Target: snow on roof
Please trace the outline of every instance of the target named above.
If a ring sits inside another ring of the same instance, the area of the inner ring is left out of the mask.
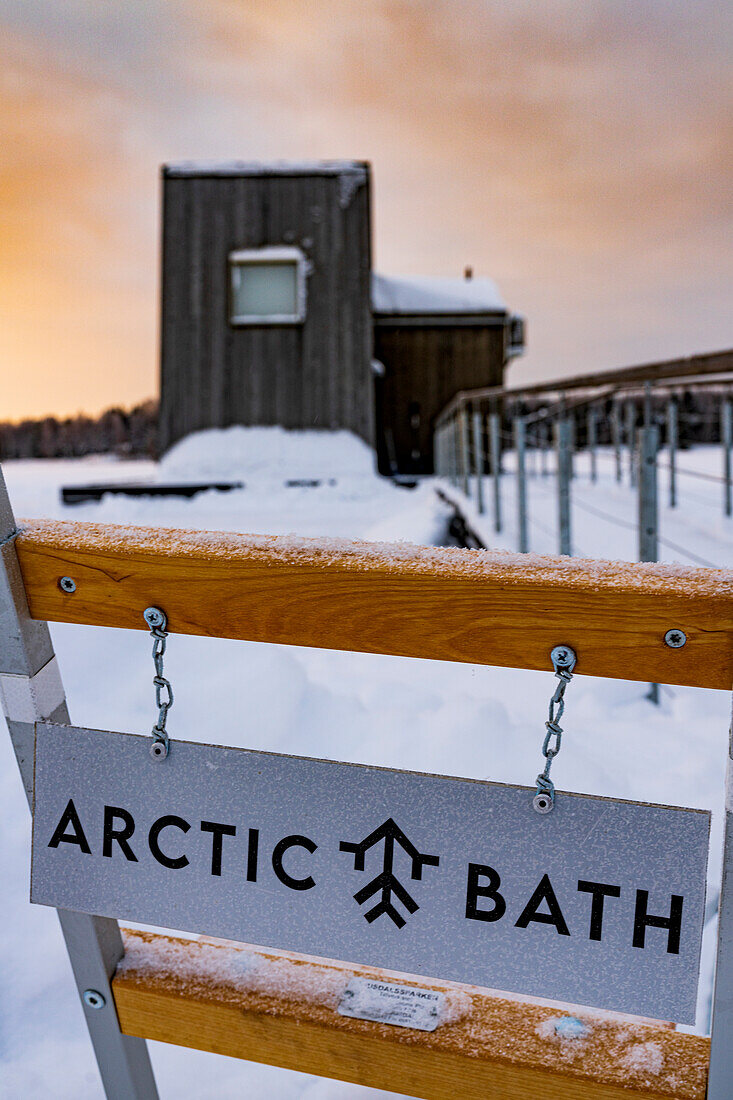
[[[432,277],[420,276],[398,277],[385,276],[372,273],[372,307],[376,314],[468,314],[507,313],[507,308],[496,285],[491,279],[483,277],[470,279],[449,277]]]
[[[347,160],[321,161],[274,161],[268,162],[237,160],[225,161],[208,161],[186,160],[162,165],[162,172],[167,177],[198,176],[266,176],[281,175],[285,176],[316,175],[339,176],[345,174],[357,174],[365,179],[368,167],[367,162]]]

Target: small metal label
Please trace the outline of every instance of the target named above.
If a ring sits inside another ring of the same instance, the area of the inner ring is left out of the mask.
[[[34,902],[457,982],[686,1023],[694,1022],[704,909],[710,814],[704,812],[558,792],[553,813],[536,814],[528,788],[177,741],[163,762],[151,762],[149,737],[101,732],[42,723],[37,726],[31,898]]]
[[[439,1023],[445,999],[444,993],[421,988],[401,985],[355,976],[346,988],[338,1007],[338,1013],[344,1016],[425,1031],[434,1031]]]

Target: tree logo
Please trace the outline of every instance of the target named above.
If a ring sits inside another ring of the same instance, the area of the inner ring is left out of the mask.
[[[392,903],[393,896],[400,901],[409,914],[414,914],[420,907],[393,872],[396,842],[412,860],[411,880],[421,880],[423,866],[439,866],[439,856],[420,853],[393,819],[389,818],[363,840],[359,842],[340,841],[340,851],[352,853],[354,857],[354,871],[363,871],[365,867],[365,855],[367,851],[382,841],[384,842],[382,871],[354,895],[354,900],[361,906],[381,890],[381,898],[374,907],[363,914],[369,924],[384,914],[388,915],[399,929],[405,925],[405,919]]]

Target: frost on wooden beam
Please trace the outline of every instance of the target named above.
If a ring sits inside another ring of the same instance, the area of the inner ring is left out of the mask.
[[[152,603],[165,609],[172,632],[535,669],[550,669],[550,648],[559,643],[572,645],[578,654],[578,673],[730,690],[733,679],[733,572],[653,563],[635,564],[484,551],[228,533],[188,531],[49,521],[26,522],[16,543],[32,617],[46,620],[146,629],[141,613]],[[685,631],[688,641],[682,649],[670,649],[663,640],[670,628]],[[77,590],[69,595],[58,589],[60,577],[72,576]]]
[[[587,1012],[580,1013],[588,1031],[584,1038],[559,1039],[554,1023],[568,1012],[484,993],[479,990],[392,976],[370,969],[265,952],[240,946],[176,939],[149,933],[124,931],[126,953],[112,984],[122,1032],[434,1100],[486,1100],[487,1096],[511,1100],[705,1100],[709,1040],[680,1033],[665,1026]],[[442,1023],[431,1033],[342,1017],[335,1011],[344,990],[354,973],[446,991],[446,1006]]]

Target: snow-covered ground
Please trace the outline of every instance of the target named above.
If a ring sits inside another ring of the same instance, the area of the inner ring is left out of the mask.
[[[165,665],[177,695],[169,722],[171,736],[531,785],[538,769],[547,703],[554,682],[551,674],[177,636],[170,639]],[[4,469],[16,515],[259,532],[341,536],[435,544],[444,541],[448,515],[428,481],[410,492],[375,477],[368,449],[350,436],[235,429],[185,441],[161,465],[104,458],[7,463]],[[645,701],[645,684],[576,678],[568,690],[563,750],[553,770],[560,789],[713,809],[714,817],[710,864],[711,896],[717,891],[729,701],[725,692],[663,687],[659,708]],[[30,821],[7,737],[0,738],[0,914],[4,934],[0,943],[0,1097],[99,1098],[102,1094],[54,912],[27,904]],[[73,721],[90,727],[148,732],[154,716],[149,648],[141,632],[52,625]],[[270,1097],[282,1100],[380,1096],[384,1093],[156,1043],[149,1044],[162,1098]],[[634,558],[634,498],[627,485],[615,485],[611,457],[599,456],[600,482],[591,487],[583,457],[573,487],[576,552],[612,558]],[[677,514],[662,506],[662,535],[692,554],[721,566],[733,563],[733,521],[721,517],[719,484],[681,475]],[[207,493],[191,500],[106,497],[101,503],[64,507],[59,503],[59,485],[107,480],[206,479],[243,480],[247,487],[227,494]],[[530,477],[531,547],[555,552],[553,483],[537,473]],[[706,928],[698,1028],[705,1031],[710,991],[714,921]],[[492,544],[516,548],[512,477],[506,475],[503,487],[506,529]],[[718,475],[719,452],[711,448],[685,453],[679,466]],[[318,487],[285,487],[288,479],[322,480]],[[683,553],[664,548],[664,559],[691,563]]]
[[[723,515],[722,451],[711,445],[677,453],[677,506],[669,508],[669,457],[663,449],[658,458],[659,537],[659,560],[692,565],[725,566],[733,565],[733,520]],[[637,514],[637,493],[629,487],[629,466],[627,454],[622,455],[622,482],[617,484],[615,457],[610,447],[597,450],[597,482],[591,482],[591,460],[587,452],[577,453],[573,464],[571,537],[574,556],[638,560]],[[526,459],[529,551],[558,554],[556,484],[554,475],[554,455],[548,453],[544,465],[539,451],[529,450]],[[494,527],[492,479],[484,477],[484,514],[480,517],[476,510],[476,485],[473,476],[469,481],[469,493],[473,506],[465,509],[488,545],[516,549],[518,544],[518,524],[514,451],[504,454],[501,493],[502,533],[496,534]]]

